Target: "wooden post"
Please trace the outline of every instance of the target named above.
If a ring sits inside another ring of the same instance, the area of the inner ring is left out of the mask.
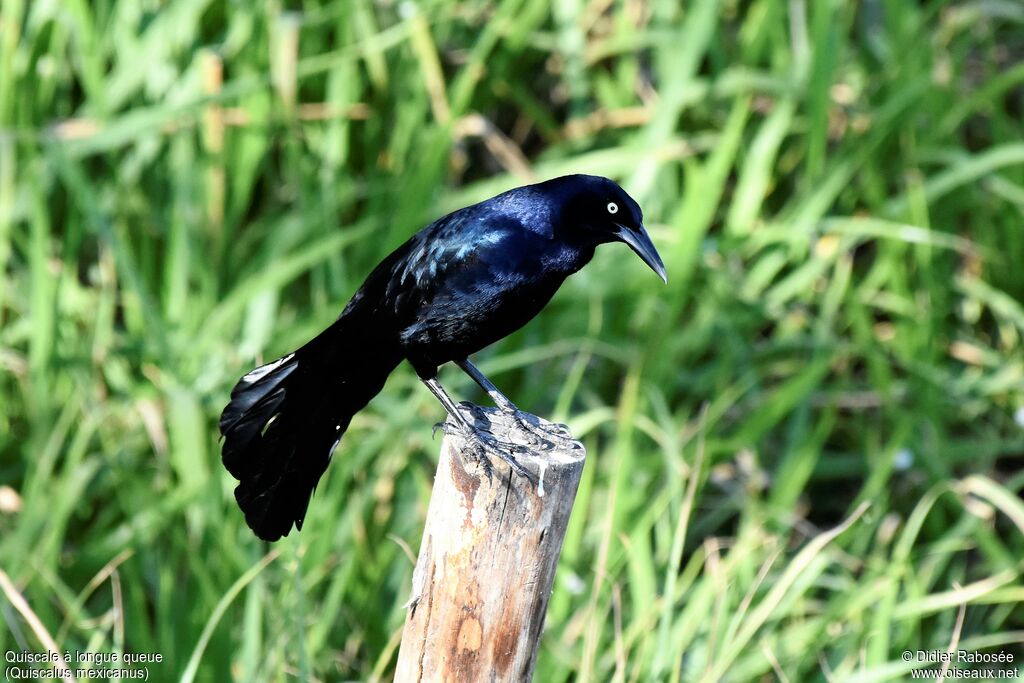
[[[421,546],[394,679],[397,683],[420,682],[529,681],[532,676],[555,571],[586,455],[582,445],[567,438],[541,444],[508,416],[496,410],[462,404],[466,416],[500,440],[527,445],[530,451],[516,455],[518,461],[538,479],[536,487],[495,458],[491,480],[473,456],[472,448],[460,435],[444,438]]]

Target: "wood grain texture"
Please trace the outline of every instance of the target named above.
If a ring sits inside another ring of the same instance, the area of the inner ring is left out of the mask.
[[[537,487],[512,472],[505,463],[495,459],[491,480],[474,457],[472,448],[459,436],[447,436],[444,440],[419,555],[394,680],[400,682],[528,681],[532,676],[555,570],[585,459],[583,445],[569,439],[541,442],[500,411],[462,404],[467,416],[501,440],[527,445],[528,452],[516,455],[519,462],[537,477]]]

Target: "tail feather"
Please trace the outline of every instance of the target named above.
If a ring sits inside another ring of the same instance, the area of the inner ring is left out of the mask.
[[[298,366],[296,354],[292,353],[272,362],[256,368],[242,377],[232,390],[231,401],[222,413],[220,420],[220,429],[222,433],[232,428],[261,404],[273,399],[272,393],[281,393],[281,384]]]
[[[388,352],[388,345],[370,343],[341,319],[312,341],[295,352],[248,372],[235,386],[220,419],[220,431],[224,439],[221,459],[229,472],[240,481],[234,494],[250,528],[261,538],[272,541],[290,533],[293,523],[300,531],[310,498],[352,416],[378,393],[401,356]]]

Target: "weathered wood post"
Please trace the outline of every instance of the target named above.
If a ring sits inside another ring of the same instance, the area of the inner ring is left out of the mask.
[[[538,479],[536,488],[496,458],[491,479],[473,458],[471,447],[459,436],[445,436],[421,545],[394,679],[397,683],[420,682],[529,681],[532,676],[555,571],[585,459],[585,449],[570,437],[541,442],[501,411],[462,404],[465,414],[500,440],[529,446],[528,452],[517,454],[517,460]]]

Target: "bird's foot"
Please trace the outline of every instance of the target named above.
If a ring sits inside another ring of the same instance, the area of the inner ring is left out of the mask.
[[[500,411],[511,418],[519,428],[520,431],[533,438],[532,442],[538,445],[548,444],[570,449],[575,449],[577,444],[566,424],[548,422],[521,410],[505,397],[499,393],[496,395],[492,394],[492,398]]]
[[[578,447],[576,440],[572,438],[572,435],[567,425],[559,423],[554,423],[543,421],[516,408],[503,410],[510,415],[520,430],[540,441],[556,446],[572,450]]]
[[[489,433],[479,428],[471,426],[464,427],[446,421],[435,425],[435,430],[439,429],[447,435],[457,435],[467,440],[473,447],[474,456],[481,465],[490,482],[493,469],[490,457],[494,456],[507,463],[511,469],[535,486],[537,485],[536,477],[516,459],[515,454],[529,451],[525,446],[499,440]]]

